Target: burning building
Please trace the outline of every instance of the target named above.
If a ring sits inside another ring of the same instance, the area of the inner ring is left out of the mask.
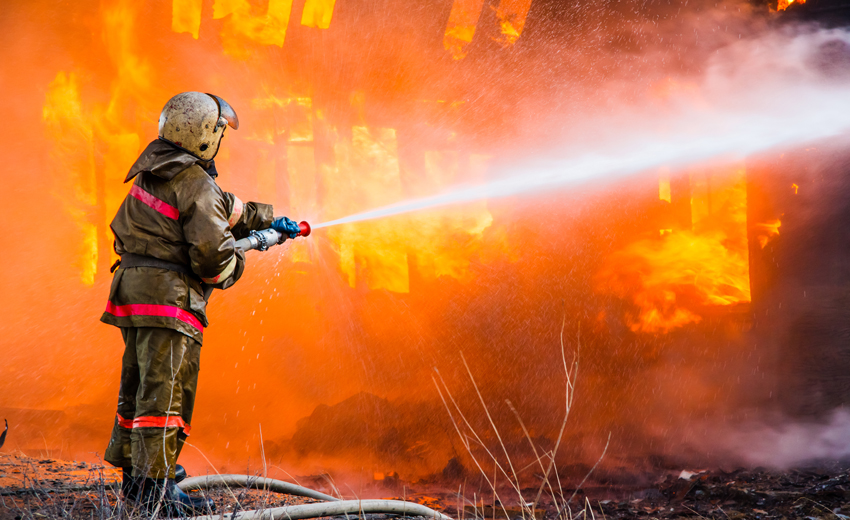
[[[188,464],[239,467],[265,453],[279,466],[307,472],[349,471],[417,478],[470,464],[433,383],[435,367],[475,428],[490,428],[476,395],[480,391],[512,454],[530,456],[512,405],[529,425],[528,437],[551,450],[564,408],[559,338],[563,323],[570,353],[581,343],[577,399],[559,464],[594,461],[611,434],[607,462],[633,466],[705,459],[717,448],[705,440],[706,422],[725,426],[761,410],[819,417],[847,403],[843,324],[844,246],[837,224],[844,220],[842,140],[830,144],[767,146],[746,154],[696,153],[693,160],[652,158],[635,173],[518,194],[329,228],[280,252],[250,255],[247,277],[212,301],[197,409]],[[104,449],[117,383],[118,336],[98,323],[115,258],[108,223],[126,193],[125,172],[154,133],[161,104],[175,92],[200,89],[223,94],[237,109],[243,128],[228,135],[217,161],[221,184],[244,199],[274,203],[278,213],[318,223],[410,199],[501,180],[508,163],[521,178],[543,157],[590,150],[611,155],[676,122],[712,122],[701,115],[739,108],[755,98],[739,85],[721,88],[702,77],[720,48],[741,49],[741,35],[757,43],[724,56],[744,71],[767,41],[799,47],[794,34],[773,37],[771,8],[746,2],[694,2],[686,9],[647,2],[581,2],[571,7],[552,0],[460,0],[429,2],[318,0],[165,0],[142,5],[124,0],[58,10],[35,2],[14,5],[1,23],[15,44],[1,73],[16,103],[2,137],[18,153],[7,162],[9,186],[1,195],[12,216],[42,211],[61,240],[33,241],[43,228],[35,219],[9,230],[8,243],[22,244],[2,282],[4,355],[0,386],[8,416],[63,411],[49,432],[33,421],[18,420],[6,446],[81,456]],[[833,33],[801,60],[829,84],[844,86],[847,35]]]

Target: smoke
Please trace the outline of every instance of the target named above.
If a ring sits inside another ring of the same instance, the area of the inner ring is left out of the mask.
[[[773,415],[754,412],[763,418],[744,420],[728,427],[707,426],[707,431],[712,432],[713,441],[708,438],[699,441],[704,446],[700,449],[705,451],[707,442],[715,457],[714,464],[732,463],[753,467],[758,466],[781,469],[845,460],[850,456],[847,440],[850,435],[850,412],[845,408],[838,408],[819,420],[806,420],[777,414]]]

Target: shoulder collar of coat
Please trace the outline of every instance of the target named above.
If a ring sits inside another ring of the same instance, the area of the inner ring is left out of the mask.
[[[178,174],[190,166],[197,164],[203,169],[208,163],[161,139],[156,139],[149,144],[130,169],[124,182],[129,182],[141,172],[148,171],[165,180],[171,180]]]

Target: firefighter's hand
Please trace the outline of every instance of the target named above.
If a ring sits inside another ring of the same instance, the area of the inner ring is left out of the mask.
[[[300,227],[296,222],[286,217],[278,217],[271,224],[272,229],[292,239],[296,237],[300,232]]]

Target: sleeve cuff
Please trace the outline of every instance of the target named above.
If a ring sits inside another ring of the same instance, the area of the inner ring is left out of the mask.
[[[212,278],[202,278],[203,282],[210,285],[220,283],[223,281],[228,279],[233,273],[236,267],[237,263],[237,257],[235,254],[228,263],[224,270],[216,276]]]

